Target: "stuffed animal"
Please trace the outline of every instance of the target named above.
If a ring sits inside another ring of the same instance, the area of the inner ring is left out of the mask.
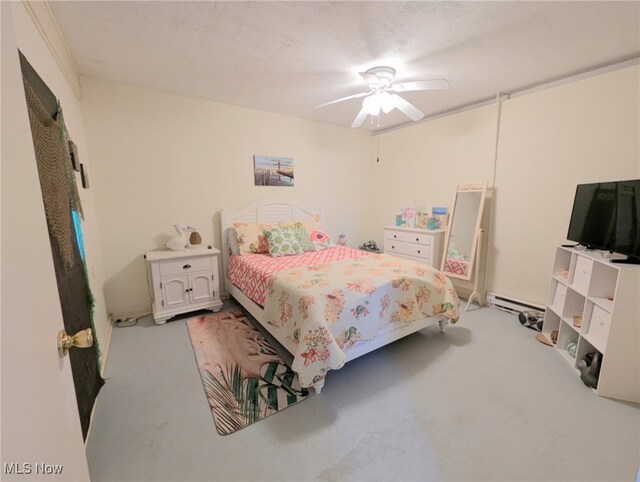
[[[189,232],[195,232],[196,228],[186,225],[178,224],[174,224],[174,228],[179,235],[169,238],[165,245],[169,249],[177,251],[184,250],[187,244],[188,239],[186,233]]]

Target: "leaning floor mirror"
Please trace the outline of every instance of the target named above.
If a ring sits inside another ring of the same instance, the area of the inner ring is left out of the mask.
[[[451,277],[469,281],[474,280],[474,291],[469,298],[469,304],[477,292],[478,269],[474,269],[475,263],[479,262],[481,235],[481,223],[487,190],[487,182],[458,185],[455,196],[452,209],[447,228],[441,270]]]

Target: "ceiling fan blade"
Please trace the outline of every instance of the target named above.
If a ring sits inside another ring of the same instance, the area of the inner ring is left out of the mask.
[[[363,107],[358,114],[355,119],[351,126],[352,128],[356,128],[362,126],[363,123],[367,116],[367,112],[364,107]]]
[[[423,118],[425,114],[414,106],[401,97],[394,93],[391,97],[395,103],[396,108],[406,115],[414,121],[417,121]]]
[[[337,103],[352,99],[363,97],[370,94],[372,92],[370,91],[368,92],[363,92],[345,97],[341,98],[325,103],[315,106],[315,108],[320,108]]]
[[[449,82],[444,79],[434,79],[436,80],[431,80],[408,82],[391,85],[390,90],[397,92],[401,92],[423,90],[441,90],[449,88]]]

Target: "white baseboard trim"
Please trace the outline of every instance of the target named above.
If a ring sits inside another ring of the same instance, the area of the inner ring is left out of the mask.
[[[542,314],[545,310],[543,306],[533,302],[519,299],[513,297],[492,292],[488,292],[487,295],[486,301],[488,305],[511,313],[517,313],[530,310],[542,312]]]

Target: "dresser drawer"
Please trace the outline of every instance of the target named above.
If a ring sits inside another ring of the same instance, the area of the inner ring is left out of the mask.
[[[423,234],[421,233],[405,232],[397,230],[386,230],[385,233],[385,240],[400,241],[410,243],[414,243],[428,246],[432,244],[432,235]]]
[[[389,254],[394,254],[394,253],[412,256],[428,261],[431,261],[431,247],[427,245],[423,245],[401,241],[389,240],[388,238],[385,242],[385,252]]]
[[[159,262],[159,271],[161,276],[179,273],[186,273],[201,270],[211,270],[212,266],[212,258],[208,256],[202,256],[203,257],[180,258],[182,259],[167,261],[163,261]]]

